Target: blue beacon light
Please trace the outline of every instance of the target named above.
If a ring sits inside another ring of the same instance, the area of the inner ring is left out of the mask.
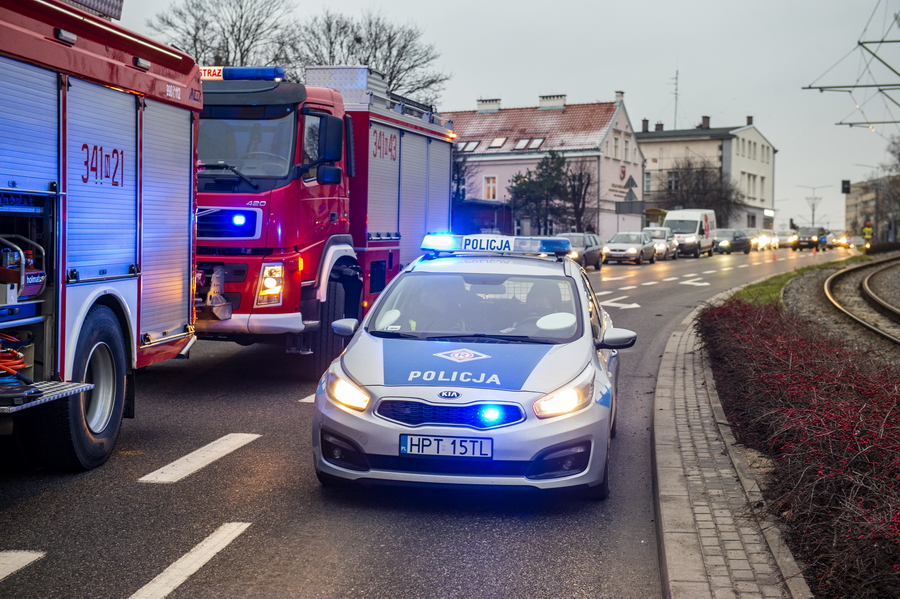
[[[240,214],[233,216],[232,221],[235,226],[242,226],[247,223],[246,222],[246,216],[241,214]]]
[[[494,424],[501,420],[503,416],[503,413],[501,409],[495,406],[486,406],[479,410],[478,415],[483,424],[487,425]]]

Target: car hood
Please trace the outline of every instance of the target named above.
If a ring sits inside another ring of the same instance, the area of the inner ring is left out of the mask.
[[[361,331],[351,342],[341,358],[341,367],[360,385],[460,387],[514,391],[549,392],[567,383],[580,373],[587,364],[593,349],[589,340],[581,339],[565,344],[490,343],[453,342],[378,338]]]
[[[609,243],[605,245],[611,250],[618,251],[626,250],[630,248],[639,248],[643,245],[639,243]]]

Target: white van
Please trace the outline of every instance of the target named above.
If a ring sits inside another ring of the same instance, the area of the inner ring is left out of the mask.
[[[670,228],[679,244],[678,254],[699,257],[703,253],[713,256],[716,241],[714,232],[717,226],[714,210],[698,209],[671,210],[666,214],[663,226]]]

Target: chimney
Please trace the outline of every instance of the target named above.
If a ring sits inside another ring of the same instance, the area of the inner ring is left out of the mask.
[[[697,128],[702,129],[709,129],[710,127],[710,117],[708,116],[702,116],[702,122],[700,126]]]
[[[615,94],[615,102],[617,105],[621,105],[623,103],[624,99],[624,92],[622,91],[616,91]]]
[[[753,125],[753,116],[747,116],[747,124],[748,126]]]
[[[664,126],[662,122],[657,122],[655,125],[655,131],[662,131],[664,130]]]
[[[642,119],[642,132],[648,132],[649,130],[649,120],[645,118],[646,119]]]
[[[499,99],[477,99],[477,112],[480,113],[500,112],[500,104],[501,100]]]
[[[539,105],[538,109],[564,109],[566,101],[566,94],[561,95],[553,95],[539,96]]]

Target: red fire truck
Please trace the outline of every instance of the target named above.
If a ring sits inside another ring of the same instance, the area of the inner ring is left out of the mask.
[[[389,93],[382,75],[366,67],[307,67],[305,84],[284,82],[281,68],[204,68],[204,107],[200,118],[199,159],[202,164],[198,182],[197,333],[201,339],[221,339],[241,343],[284,343],[288,352],[307,355],[301,366],[310,377],[318,377],[341,350],[341,343],[329,323],[342,317],[358,317],[400,269],[422,253],[418,249],[425,232],[449,231],[452,132],[432,108]]]
[[[86,470],[103,464],[111,454],[124,418],[134,416],[134,371],[139,368],[186,353],[193,341],[193,270],[196,116],[202,105],[199,69],[188,55],[115,25],[103,10],[122,10],[117,0],[0,0],[0,317],[0,375],[0,434],[12,436],[13,445],[30,457],[64,469]]]

